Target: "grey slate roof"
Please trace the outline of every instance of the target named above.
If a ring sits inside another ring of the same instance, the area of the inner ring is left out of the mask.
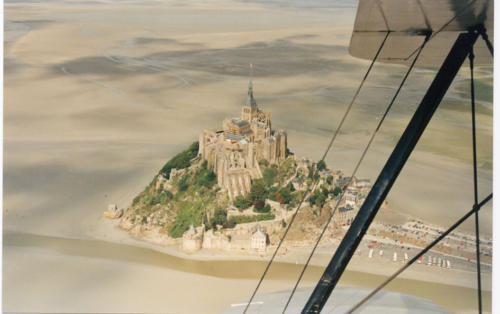
[[[232,121],[232,123],[236,125],[241,128],[242,127],[243,127],[249,124],[250,123],[246,120],[244,120],[237,118],[233,118]]]
[[[228,138],[235,140],[242,140],[245,138],[242,136],[229,133],[226,132],[225,135]]]
[[[253,85],[251,79],[249,83],[248,93],[246,101],[246,106],[254,107],[258,105],[257,104],[253,96]]]

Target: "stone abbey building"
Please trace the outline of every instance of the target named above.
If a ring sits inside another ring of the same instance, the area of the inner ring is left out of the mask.
[[[203,160],[207,161],[209,166],[213,168],[217,176],[218,185],[227,190],[231,200],[240,195],[246,195],[250,190],[252,180],[263,177],[258,162],[265,159],[270,163],[278,163],[286,158],[287,136],[285,132],[272,130],[271,125],[270,112],[259,109],[253,95],[253,89],[252,80],[250,80],[246,102],[242,109],[241,118],[228,118],[223,121],[222,130],[204,130],[199,137],[199,154]]]

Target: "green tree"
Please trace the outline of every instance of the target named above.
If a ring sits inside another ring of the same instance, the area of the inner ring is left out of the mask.
[[[252,205],[252,201],[247,197],[240,195],[234,199],[233,205],[239,209],[242,210],[247,208],[251,206]]]
[[[264,201],[266,197],[268,192],[267,191],[266,185],[262,179],[258,179],[253,181],[249,195],[249,197],[253,204],[255,204],[255,202],[259,200],[263,200]]]
[[[331,175],[329,175],[326,180],[329,185],[331,185],[333,182],[333,176]]]
[[[317,166],[318,171],[321,171],[326,169],[326,162],[325,164],[324,160],[320,160],[317,165]]]
[[[308,178],[312,179],[314,174],[314,168],[312,166],[308,166]]]
[[[320,191],[319,190],[315,190],[313,194],[310,196],[309,201],[310,205],[313,206],[315,205],[321,208],[325,204],[326,200],[326,195]]]
[[[258,211],[259,211],[265,206],[265,202],[262,200],[257,200],[254,205],[254,208]]]
[[[260,208],[255,207],[254,210],[254,212],[261,213],[269,213],[271,209],[271,208],[269,204],[266,204]]]
[[[277,194],[277,199],[280,203],[285,204],[289,204],[292,199],[292,195],[290,190],[286,187],[282,188],[281,188]]]
[[[273,185],[278,174],[278,170],[274,167],[269,167],[265,169],[262,174],[263,175],[263,179],[266,185],[269,186]]]
[[[342,192],[342,188],[338,186],[336,186],[333,191],[333,195],[336,197],[337,196]]]
[[[267,198],[274,201],[277,201],[276,196],[277,191],[278,193],[278,187],[270,187],[269,189]]]
[[[315,203],[319,208],[323,207],[326,201],[326,197],[325,194],[321,193],[319,193]]]
[[[226,225],[227,221],[227,212],[223,209],[217,209],[216,211],[215,209],[214,215],[211,219],[211,224],[212,226],[219,225]]]

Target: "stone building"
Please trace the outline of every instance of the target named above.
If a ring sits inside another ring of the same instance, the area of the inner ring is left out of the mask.
[[[256,231],[252,234],[251,239],[251,248],[256,250],[260,252],[264,252],[266,250],[267,242],[267,235],[264,229],[259,225],[257,225]]]
[[[205,250],[206,249],[227,250],[230,249],[230,242],[228,238],[228,237],[223,234],[221,234],[215,235],[213,231],[214,230],[208,230],[208,231],[204,233],[202,246]]]
[[[356,188],[349,186],[351,187],[347,187],[347,191],[345,193],[344,197],[343,202],[345,206],[356,207],[358,200],[358,192]]]
[[[189,229],[183,234],[182,241],[182,249],[187,252],[194,252],[199,250],[202,248],[203,236],[204,226],[203,226],[199,228],[195,228],[192,224]]]
[[[335,215],[334,221],[341,225],[351,224],[354,220],[358,211],[353,207],[349,205],[345,206],[339,207]]]
[[[123,209],[119,209],[117,205],[115,204],[109,204],[108,207],[107,211],[104,212],[104,217],[112,219],[116,219],[121,217],[123,214]]]
[[[240,195],[246,195],[250,190],[252,180],[263,177],[258,162],[264,159],[271,163],[278,163],[286,158],[287,136],[283,130],[276,131],[271,128],[270,112],[259,109],[253,95],[253,86],[250,80],[246,102],[242,108],[241,117],[228,118],[223,121],[221,130],[204,130],[199,137],[199,155],[202,159],[207,161],[209,166],[213,168],[217,176],[218,185],[227,190],[231,200]]]

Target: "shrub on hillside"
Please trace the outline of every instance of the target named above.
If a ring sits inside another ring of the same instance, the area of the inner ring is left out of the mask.
[[[277,201],[276,196],[277,191],[278,193],[278,187],[273,187],[269,188],[269,189],[267,198],[274,201]]]
[[[178,154],[168,161],[159,172],[166,178],[169,179],[170,177],[170,173],[171,169],[182,169],[186,168],[190,166],[190,161],[197,156],[199,147],[199,143],[194,141],[189,147],[189,148]]]
[[[278,170],[274,167],[269,167],[265,169],[262,174],[263,175],[263,179],[266,185],[267,186],[269,187],[274,184],[276,178],[278,174]]]
[[[180,192],[186,191],[189,187],[188,180],[189,180],[189,176],[188,174],[184,174],[180,179],[177,184]]]
[[[329,175],[326,180],[326,182],[330,185],[334,184],[333,183],[333,176],[331,175]]]
[[[266,204],[260,208],[255,207],[254,210],[254,212],[261,213],[269,213],[271,209],[271,208],[269,204]]]
[[[313,206],[315,205],[321,208],[325,203],[327,198],[325,194],[318,190],[315,190],[313,194],[309,197],[309,202],[311,206]]]
[[[285,228],[287,225],[286,221],[285,221],[283,218],[281,222],[282,228]]]
[[[244,216],[235,216],[231,217],[228,221],[228,226],[235,224],[233,225],[244,223],[254,222],[268,220],[273,220],[275,217],[275,215],[271,213],[264,213],[266,214],[262,214],[249,216],[242,215]]]
[[[234,199],[233,205],[239,209],[242,210],[247,208],[251,206],[252,205],[252,201],[247,197],[240,195]]]
[[[292,194],[289,188],[287,187],[282,187],[276,194],[276,200],[282,204],[289,204],[292,199]]]
[[[342,188],[338,186],[336,186],[333,190],[333,194],[335,197],[339,195],[342,191]]]
[[[168,233],[171,237],[176,238],[182,237],[183,233],[188,230],[191,224],[198,227],[202,223],[204,215],[204,204],[202,201],[192,202],[186,202],[181,203],[176,217],[173,223],[171,223],[168,229]]]
[[[196,173],[195,178],[195,185],[199,187],[203,186],[209,189],[213,187],[216,183],[216,176],[214,172],[203,167]]]
[[[255,202],[259,200],[263,200],[264,201],[268,193],[265,182],[261,179],[258,179],[253,181],[250,192],[249,197],[253,204],[255,204]]]
[[[227,212],[223,209],[218,209],[214,211],[214,216],[212,217],[210,222],[213,228],[214,226],[214,229],[216,225],[226,225],[227,221]]]
[[[257,200],[254,205],[254,211],[259,211],[265,206],[265,202],[262,200]]]

